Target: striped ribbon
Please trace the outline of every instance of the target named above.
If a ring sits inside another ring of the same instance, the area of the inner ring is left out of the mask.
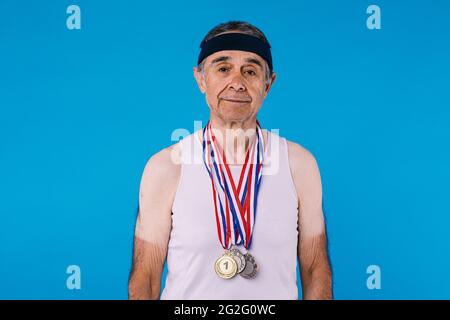
[[[259,122],[257,122],[256,131],[256,140],[248,147],[237,185],[235,182],[228,164],[225,153],[214,134],[209,121],[203,130],[203,160],[211,181],[217,230],[218,236],[223,248],[228,249],[233,245],[243,244],[249,250],[252,240],[253,229],[256,216],[257,198],[262,176],[262,168],[264,152],[264,142],[261,128]]]

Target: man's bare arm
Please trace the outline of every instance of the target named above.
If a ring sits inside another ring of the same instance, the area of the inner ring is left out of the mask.
[[[180,166],[174,162],[173,156],[177,151],[177,144],[161,151],[150,158],[144,170],[141,181],[139,195],[139,211],[136,226],[134,242],[133,263],[128,286],[128,295],[129,299],[160,299],[161,278],[164,264],[166,258],[169,239],[171,228],[171,209],[180,173]]]
[[[161,277],[166,254],[166,251],[163,245],[154,244],[135,237],[134,244],[133,264],[128,287],[128,298],[135,300],[147,300],[149,299],[154,300],[159,299],[161,284]]]
[[[322,187],[319,169],[316,161],[311,153],[299,145],[294,143],[289,142],[289,160],[299,202],[299,224],[298,253],[303,295],[303,299],[332,299],[332,276],[328,256],[326,231],[322,207]]]
[[[300,260],[302,288],[303,294],[303,299],[307,300],[318,299],[325,300],[332,299],[332,277],[327,254],[327,242],[325,233],[322,233],[313,237],[301,240],[299,252]]]

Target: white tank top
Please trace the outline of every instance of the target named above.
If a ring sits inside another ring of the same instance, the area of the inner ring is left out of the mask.
[[[296,279],[298,233],[297,197],[289,166],[286,139],[264,129],[267,134],[267,138],[263,169],[263,176],[259,191],[253,237],[249,253],[253,255],[258,265],[258,273],[254,279],[246,279],[238,275],[230,279],[222,279],[215,273],[214,266],[216,259],[221,256],[224,250],[218,238],[210,178],[202,161],[202,148],[198,131],[185,137],[180,141],[182,153],[181,175],[172,207],[172,227],[168,246],[166,283],[160,299],[239,299],[298,299],[298,289]],[[235,181],[237,181],[242,165],[230,166]],[[247,252],[241,244],[239,248],[243,253]]]

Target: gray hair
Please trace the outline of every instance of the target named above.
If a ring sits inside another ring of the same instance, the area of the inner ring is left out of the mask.
[[[233,31],[239,32],[253,36],[261,40],[266,43],[268,43],[267,38],[261,30],[255,26],[247,22],[241,21],[231,21],[222,23],[212,28],[206,35],[201,42],[205,42],[223,33]],[[272,73],[266,61],[265,63],[265,82],[267,85],[270,81]],[[197,67],[204,77],[204,67],[206,58],[204,58]]]

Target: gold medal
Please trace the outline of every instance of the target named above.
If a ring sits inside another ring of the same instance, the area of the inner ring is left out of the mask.
[[[227,250],[223,255],[216,260],[215,265],[215,271],[219,277],[223,278],[224,279],[230,279],[234,277],[237,273],[238,267],[236,262],[231,253]]]

